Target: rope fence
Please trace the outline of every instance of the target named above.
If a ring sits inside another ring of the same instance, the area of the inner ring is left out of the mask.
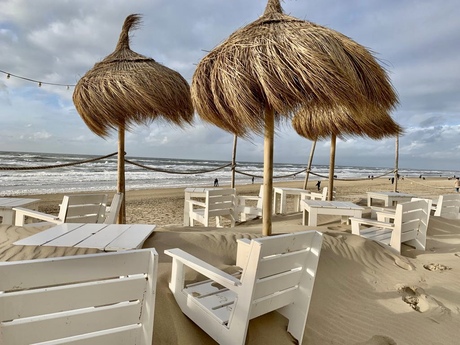
[[[118,154],[117,152],[111,154],[86,160],[73,162],[71,163],[65,163],[61,164],[51,165],[28,167],[0,167],[0,170],[14,170],[12,171],[18,170],[16,171],[25,170],[35,170],[48,169],[59,168],[76,165],[93,162],[114,156]]]
[[[262,178],[264,176],[246,172],[236,169],[236,165],[229,163],[212,169],[204,170],[199,170],[177,171],[158,168],[144,165],[125,158],[125,162],[147,170],[170,174],[182,174],[186,175],[197,174],[205,174],[221,170],[230,167],[235,170],[236,173],[250,177],[258,178]],[[12,167],[4,166],[0,166],[0,170],[5,171],[11,171],[34,170],[59,168],[89,163],[116,156],[119,153],[115,152],[110,154],[85,160],[68,163],[51,165],[37,166],[30,167],[32,166],[16,166]],[[327,179],[330,177],[313,172],[307,168],[295,172],[283,175],[273,176],[274,179],[283,178],[294,177],[304,172],[308,172],[310,174],[322,178]],[[406,177],[405,179],[417,184],[423,185],[424,187],[438,189],[448,189],[451,187],[439,187],[428,185]],[[338,181],[355,181],[368,180],[369,177],[365,178],[355,178],[351,179],[343,178],[334,178]],[[396,170],[392,170],[376,176],[372,176],[372,178],[379,178],[393,174]]]
[[[233,165],[231,163],[218,167],[214,169],[206,170],[200,170],[178,171],[174,171],[156,168],[151,167],[143,165],[142,164],[131,161],[125,158],[125,162],[148,170],[165,173],[174,174],[196,174],[207,173],[217,171]]]

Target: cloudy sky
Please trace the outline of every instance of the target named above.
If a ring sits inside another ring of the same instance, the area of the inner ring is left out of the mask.
[[[7,73],[0,73],[0,151],[75,153],[103,155],[117,151],[117,133],[104,140],[89,131],[76,111],[72,101],[73,85],[95,64],[114,50],[124,19],[131,13],[143,14],[142,26],[132,35],[131,49],[181,73],[190,84],[197,63],[213,48],[237,29],[257,19],[264,11],[267,0],[35,0],[0,0],[0,70]],[[281,3],[286,13],[339,31],[370,49],[387,70],[401,102],[391,116],[405,128],[405,135],[400,138],[400,168],[460,170],[460,19],[460,0],[287,0]],[[200,121],[198,117],[193,126],[179,129],[165,123],[154,123],[149,126],[137,126],[126,137],[126,153],[130,156],[231,160],[233,135]],[[395,139],[376,141],[365,138],[353,138],[337,142],[336,161],[338,165],[393,167],[395,159]],[[287,123],[279,127],[275,141],[275,162],[305,163],[308,159],[312,142],[299,137]],[[250,141],[239,140],[237,158],[241,161],[263,161],[263,139],[255,137]],[[330,143],[326,140],[317,143],[313,164],[328,164]],[[40,88],[37,83],[14,77],[14,75],[44,82]],[[65,86],[52,86],[44,83],[57,83]]]

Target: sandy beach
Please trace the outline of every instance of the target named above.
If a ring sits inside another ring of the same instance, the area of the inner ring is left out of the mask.
[[[370,345],[457,344],[460,325],[460,221],[431,217],[429,225],[426,251],[420,251],[404,245],[400,256],[378,243],[350,234],[350,225],[341,224],[339,217],[323,216],[319,218],[319,225],[315,227],[302,226],[299,212],[273,216],[273,233],[280,233],[316,229],[325,233],[303,344],[363,344]],[[144,242],[144,247],[154,247],[160,254],[154,324],[154,344],[214,344],[213,340],[182,314],[168,288],[171,271],[171,259],[162,253],[166,249],[179,247],[222,269],[230,270],[235,266],[236,238],[261,236],[261,221],[257,219],[239,224],[233,228],[183,227],[183,188],[127,191],[127,223],[157,224],[157,230]],[[97,250],[48,247],[16,246],[11,243],[42,230],[34,227],[21,227],[2,225],[0,229],[0,261],[9,261],[92,253]],[[251,321],[246,344],[293,344],[294,340],[286,331],[287,320],[275,311]],[[351,201],[365,206],[367,191],[393,191],[393,186],[388,178],[356,181],[336,181],[336,199]],[[432,178],[428,179],[407,178],[398,181],[398,191],[435,199],[440,194],[454,193],[452,180]],[[33,195],[41,200],[40,210],[56,214],[63,195]],[[259,184],[237,186],[237,193],[246,195],[258,193]],[[302,180],[274,184],[302,188]],[[315,181],[310,181],[308,188],[314,189]]]

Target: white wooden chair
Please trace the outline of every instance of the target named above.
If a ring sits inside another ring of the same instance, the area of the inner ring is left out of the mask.
[[[242,268],[241,278],[228,274],[209,264],[177,248],[164,251],[173,258],[170,288],[181,310],[194,322],[216,341],[220,344],[245,344],[249,320],[270,312],[276,310],[289,320],[288,331],[301,343],[303,338],[322,242],[322,233],[315,231],[302,232],[259,238],[250,241],[238,240],[237,265]],[[186,266],[211,279],[185,286]]]
[[[237,201],[237,212],[240,216],[240,221],[246,221],[250,219],[253,219],[257,217],[262,217],[263,193],[264,188],[261,184],[258,196],[252,195],[239,195],[236,197]]]
[[[397,205],[395,212],[377,212],[377,216],[379,220],[375,220],[363,218],[350,218],[352,233],[358,235],[386,244],[399,253],[401,252],[401,243],[406,243],[420,250],[425,250],[426,244],[426,238],[431,208],[432,201],[428,199],[419,199],[403,203]]]
[[[120,210],[123,199],[123,193],[115,193],[111,202],[110,206],[106,207],[105,218],[103,222],[106,224],[114,224],[117,222],[117,218]]]
[[[44,221],[40,223],[29,224],[36,226],[44,225],[47,223],[55,224],[70,223],[103,223],[105,219],[105,215],[107,204],[107,194],[80,194],[78,195],[74,195],[64,196],[60,208],[59,214],[56,216],[37,211],[24,208],[12,208],[15,212],[15,225],[24,227],[27,217],[34,219]]]
[[[142,249],[115,253],[104,253],[0,263],[0,340],[0,344],[20,345],[27,344],[105,344],[118,345],[137,344],[152,345],[158,255],[154,249]]]
[[[305,193],[302,193],[301,196],[301,200],[317,200],[326,201],[328,196],[328,187],[323,187],[322,191],[321,193],[308,191],[306,189]],[[334,187],[333,196],[333,200],[335,200],[335,197],[336,191]]]
[[[194,226],[194,220],[208,227],[211,217],[216,217],[216,225],[217,227],[221,226],[221,216],[230,219],[232,228],[235,224],[235,202],[236,192],[234,188],[219,188],[217,189],[207,189],[205,192],[205,201],[203,202],[191,199],[186,201],[189,210],[188,214],[190,226]]]
[[[460,194],[447,194],[445,195],[440,195],[437,203],[436,208],[434,215],[435,216],[452,219],[460,219]]]

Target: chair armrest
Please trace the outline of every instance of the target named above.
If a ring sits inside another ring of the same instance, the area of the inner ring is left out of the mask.
[[[348,219],[351,221],[351,226],[352,234],[360,235],[360,229],[361,225],[363,225],[374,226],[383,228],[392,229],[394,228],[394,223],[383,222],[375,220],[364,218],[355,218],[353,217]]]
[[[206,203],[200,202],[196,200],[193,200],[189,199],[191,200],[186,200],[187,204],[188,202],[189,207],[192,207],[193,205],[198,206],[205,208],[206,207]]]
[[[256,196],[237,196],[237,198],[238,204],[242,203],[244,205],[246,201],[259,201],[260,199],[260,197]]]
[[[241,285],[240,280],[229,274],[192,255],[178,248],[166,250],[163,252],[173,258],[173,270],[175,265],[181,266],[184,265],[189,267],[199,273],[220,284],[229,289],[233,290],[234,287]]]
[[[21,226],[25,225],[24,224],[25,217],[29,217],[47,222],[58,224],[62,223],[62,221],[56,216],[37,211],[29,209],[18,207],[12,209],[15,211],[15,225]]]
[[[376,211],[377,220],[381,222],[387,222],[392,219],[394,220],[396,216],[394,210],[393,212],[390,210],[385,210],[383,211]]]
[[[247,263],[247,260],[249,256],[250,242],[252,242],[248,239],[244,238],[240,239],[237,239],[237,249],[236,266],[237,266],[244,269],[246,267],[242,267]]]

